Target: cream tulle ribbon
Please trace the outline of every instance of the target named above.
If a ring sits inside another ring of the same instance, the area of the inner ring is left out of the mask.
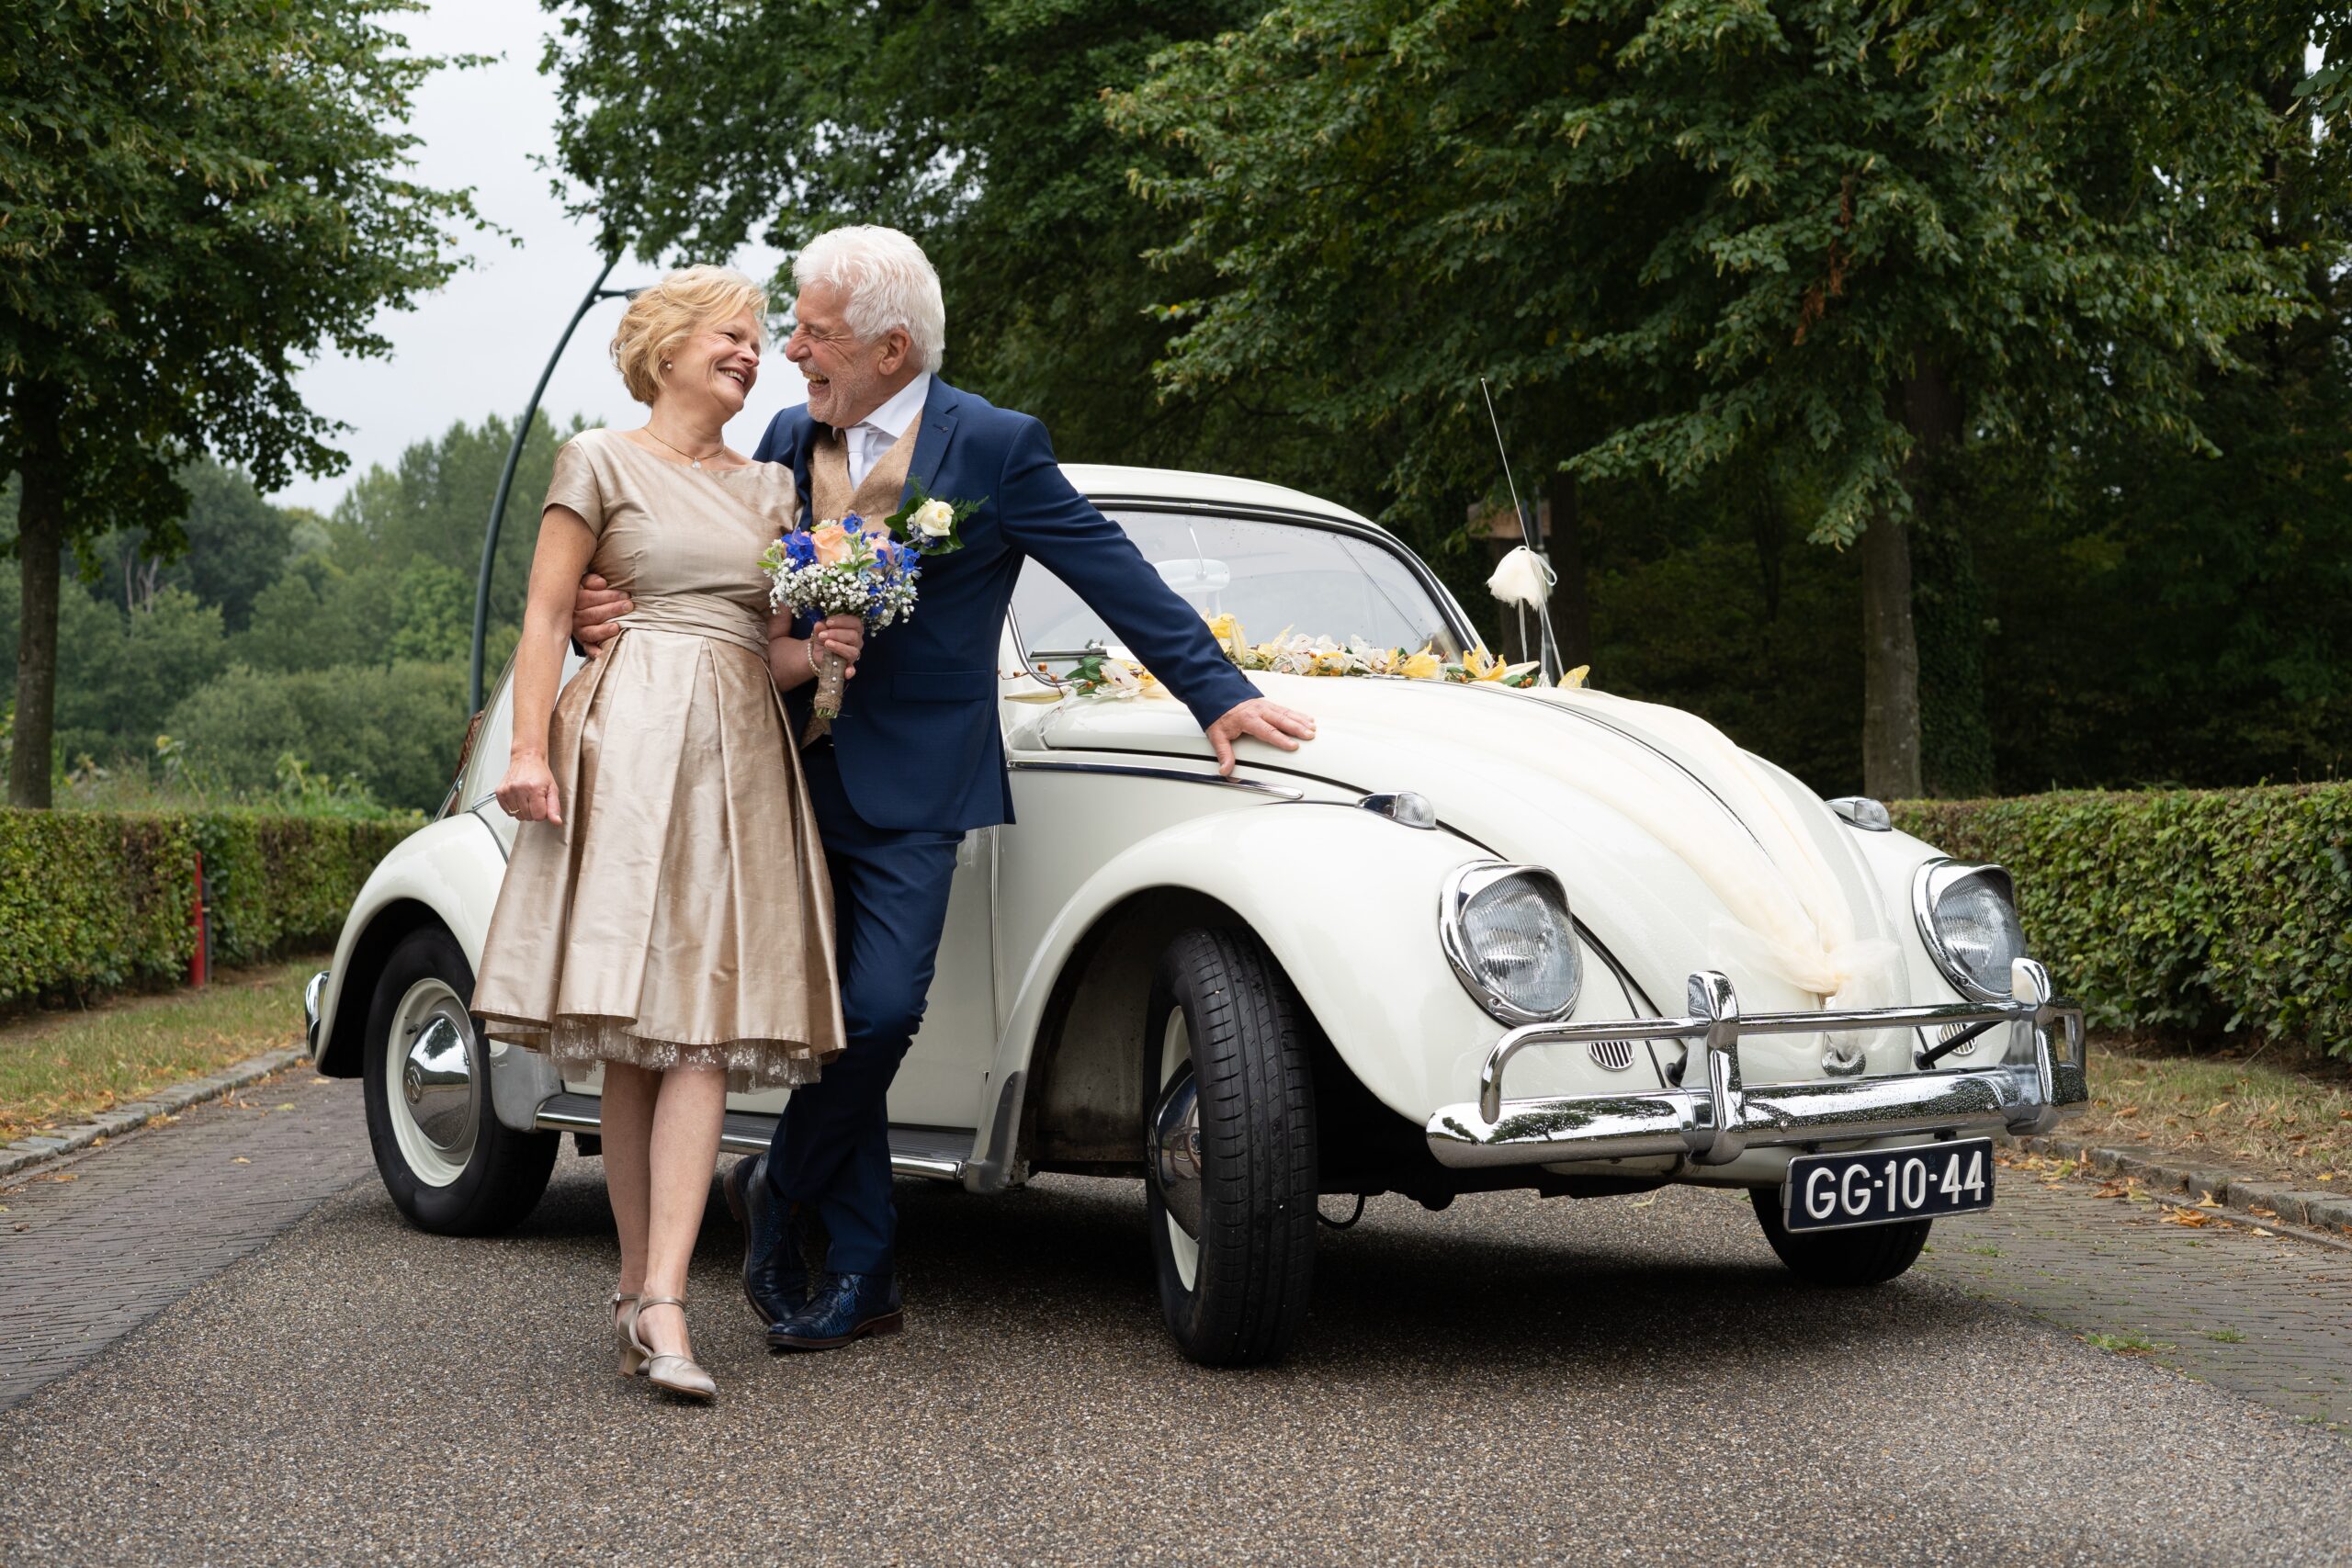
[[[1681,756],[1713,790],[1702,789],[1680,766],[1645,745],[1559,744],[1556,738],[1534,740],[1522,727],[1497,728],[1490,742],[1570,784],[1631,821],[1683,862],[1723,906],[1724,914],[1712,925],[1710,965],[1737,976],[1760,972],[1843,1009],[1895,1005],[1905,998],[1902,949],[1875,931],[1880,923],[1871,911],[1858,912],[1794,800],[1767,769],[1709,723],[1678,710],[1580,690],[1557,699]],[[1849,1034],[1832,1043],[1850,1056],[1860,1042]]]

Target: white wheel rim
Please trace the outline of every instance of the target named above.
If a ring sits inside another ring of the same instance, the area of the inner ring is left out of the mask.
[[[1159,1060],[1159,1087],[1163,1089],[1192,1059],[1189,1034],[1182,1007],[1172,1008],[1163,1032]],[[1172,1258],[1182,1286],[1189,1292],[1196,1288],[1199,1253],[1198,1242],[1183,1231],[1172,1215],[1162,1213]]]
[[[425,977],[410,986],[394,1012],[384,1055],[386,1100],[396,1141],[406,1167],[421,1184],[438,1188],[456,1182],[470,1162],[479,1126],[481,1077],[480,1055],[466,1007],[452,988],[438,977]]]

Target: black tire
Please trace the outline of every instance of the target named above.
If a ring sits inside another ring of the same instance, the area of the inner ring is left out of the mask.
[[[1312,1280],[1317,1189],[1317,1126],[1311,1072],[1296,1000],[1265,947],[1245,932],[1195,929],[1180,933],[1163,953],[1149,996],[1146,1023],[1143,1116],[1148,1162],[1158,1158],[1154,1132],[1161,1098],[1161,1059],[1172,1016],[1182,1014],[1198,1099],[1199,1235],[1189,1283],[1159,1179],[1147,1179],[1148,1230],[1165,1321],[1185,1356],[1205,1366],[1239,1366],[1276,1360],[1294,1343],[1306,1317]]]
[[[1809,1284],[1841,1288],[1863,1288],[1885,1283],[1906,1272],[1920,1257],[1934,1222],[1925,1219],[1815,1233],[1792,1234],[1784,1227],[1781,1186],[1750,1189],[1751,1201],[1767,1241],[1786,1267]]]
[[[421,1229],[447,1235],[483,1235],[507,1231],[528,1214],[545,1191],[560,1145],[560,1133],[517,1133],[497,1121],[489,1094],[484,1044],[463,1009],[472,994],[474,975],[456,940],[434,925],[409,933],[393,950],[374,987],[364,1044],[363,1073],[368,1128],[379,1176],[398,1209]],[[472,1141],[439,1168],[414,1146],[420,1133],[414,1112],[394,1107],[392,1096],[408,1092],[401,1079],[416,1031],[404,1027],[399,1015],[420,1005],[435,1005],[436,1017],[463,1020],[464,1049],[475,1090],[470,1113],[458,1117],[458,1139],[469,1124]],[[413,1147],[403,1149],[403,1127]],[[396,1027],[403,1035],[394,1050]]]

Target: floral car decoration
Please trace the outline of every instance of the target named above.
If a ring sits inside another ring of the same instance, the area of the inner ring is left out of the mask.
[[[1426,645],[1418,651],[1374,646],[1359,636],[1340,643],[1329,636],[1315,637],[1287,629],[1271,641],[1250,644],[1238,619],[1229,613],[1206,616],[1208,626],[1229,660],[1244,671],[1312,677],[1364,676],[1458,682],[1491,682],[1512,688],[1531,688],[1537,682],[1537,661],[1508,662],[1476,644],[1456,660],[1448,660]],[[1165,687],[1137,661],[1116,658],[1098,645],[1075,662],[1067,681],[1072,696],[1114,700],[1166,694]],[[1581,687],[1589,674],[1589,666],[1579,666],[1564,673],[1560,685]]]

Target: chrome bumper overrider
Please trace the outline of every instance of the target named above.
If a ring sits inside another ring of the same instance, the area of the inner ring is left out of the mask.
[[[1906,1134],[2044,1131],[2086,1099],[2083,1014],[2079,1005],[2052,997],[2048,974],[2040,963],[2021,958],[2012,964],[2012,996],[1999,1001],[1742,1016],[1727,976],[1709,970],[1688,980],[1688,1018],[1529,1025],[1506,1034],[1490,1052],[1481,1072],[1479,1101],[1442,1107],[1426,1125],[1427,1142],[1439,1162],[1458,1168],[1684,1155],[1699,1165],[1725,1165],[1752,1147],[1858,1142]],[[1879,1078],[1832,1079],[1747,1088],[1742,1083],[1737,1047],[1745,1035],[2030,1021],[2034,1031],[2034,1060]],[[1505,1100],[1503,1071],[1517,1052],[1533,1045],[1696,1037],[1680,1088],[1623,1094]]]

